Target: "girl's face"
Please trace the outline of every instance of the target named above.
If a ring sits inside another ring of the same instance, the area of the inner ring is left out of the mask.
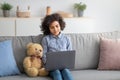
[[[60,25],[58,21],[53,21],[50,25],[49,27],[51,34],[55,35],[53,36],[58,36],[61,31],[61,29]]]

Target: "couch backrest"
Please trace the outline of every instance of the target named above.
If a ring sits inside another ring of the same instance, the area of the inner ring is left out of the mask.
[[[96,33],[85,33],[73,34],[69,34],[67,35],[71,37],[71,38],[73,49],[77,50],[76,51],[76,56],[75,65],[75,69],[96,69],[98,65],[99,59],[100,49],[99,51],[100,38],[101,36],[109,38],[114,38],[112,39],[120,38],[120,32],[114,31],[116,32],[112,32]]]
[[[85,33],[81,34],[83,33],[73,34],[75,33],[69,34],[65,34],[67,35],[71,38],[73,49],[77,50],[76,51],[75,69],[93,69],[97,68],[98,63],[99,59],[99,41],[100,36],[108,37],[109,38],[120,38],[120,32],[108,32],[104,33]],[[8,40],[8,39],[12,40],[13,47],[15,59],[19,69],[20,69],[21,72],[24,72],[23,65],[23,61],[26,56],[26,45],[31,42],[33,42],[40,43],[43,36],[41,33],[40,35],[36,36],[18,36],[14,37],[8,36],[10,37],[6,36],[5,37],[1,36],[0,38],[0,41]]]

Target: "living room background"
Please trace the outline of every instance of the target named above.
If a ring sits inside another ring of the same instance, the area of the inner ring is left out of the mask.
[[[21,10],[26,10],[28,5],[29,7],[30,5],[31,15],[33,17],[41,17],[45,16],[46,12],[46,7],[49,6],[50,6],[52,10],[52,14],[54,12],[60,11],[64,11],[70,13],[71,13],[76,17],[77,17],[76,15],[76,11],[74,10],[73,5],[75,3],[83,2],[83,3],[87,4],[87,8],[84,13],[85,18],[86,17],[89,17],[93,19],[94,19],[95,27],[98,31],[98,32],[103,31],[101,32],[112,31],[120,30],[120,8],[119,10],[120,4],[119,6],[120,0],[64,0],[66,1],[62,0],[0,0],[0,3],[7,2],[13,5],[13,9],[11,11],[11,17],[15,17],[16,15],[16,8],[17,4],[19,6]],[[0,10],[0,17],[2,17],[2,10]],[[88,25],[88,29],[90,28]]]

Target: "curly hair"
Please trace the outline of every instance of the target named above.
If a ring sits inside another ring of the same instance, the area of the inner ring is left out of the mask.
[[[60,25],[61,30],[64,30],[65,26],[65,23],[63,19],[58,13],[53,13],[55,14],[48,15],[44,18],[42,22],[40,27],[42,32],[43,32],[44,35],[49,35],[50,33],[50,32],[49,28],[51,23],[55,21],[58,21]]]

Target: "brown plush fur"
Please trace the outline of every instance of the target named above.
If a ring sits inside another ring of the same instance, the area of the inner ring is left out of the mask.
[[[27,46],[27,55],[24,60],[23,62],[23,66],[25,71],[27,75],[31,77],[40,76],[47,76],[48,75],[48,71],[45,70],[45,68],[43,68],[43,64],[41,59],[43,55],[43,49],[41,45],[37,43],[29,43]]]

